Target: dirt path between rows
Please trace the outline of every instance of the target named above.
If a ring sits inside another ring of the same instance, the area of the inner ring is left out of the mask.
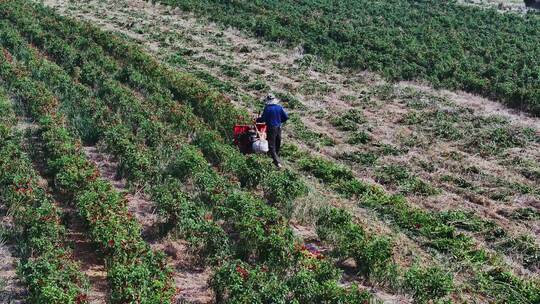
[[[132,193],[129,190],[126,180],[117,178],[117,162],[109,155],[102,152],[95,146],[88,146],[83,148],[87,158],[97,166],[103,178],[110,182],[117,191],[124,194],[127,200],[128,210],[139,222],[142,226],[142,235],[145,240],[149,242],[155,237],[156,231],[159,227],[160,222],[157,214],[154,209],[154,203],[152,202],[142,194],[138,192]]]
[[[105,266],[105,262],[102,254],[94,243],[88,238],[88,229],[84,224],[84,220],[78,215],[77,210],[70,206],[65,204],[61,206],[66,223],[66,237],[73,246],[73,259],[79,262],[81,271],[88,277],[90,285],[88,293],[88,301],[92,304],[103,304],[108,303],[109,291],[110,290],[107,278],[107,272]]]
[[[159,228],[161,224],[160,218],[154,209],[156,205],[141,193],[139,192],[132,193],[129,188],[125,179],[118,179],[117,172],[118,163],[112,156],[102,151],[96,146],[88,146],[83,148],[86,155],[98,168],[102,177],[110,182],[118,192],[123,193],[128,203],[128,210],[138,221],[142,226],[142,236],[151,246],[155,250],[159,250],[165,252],[168,257],[168,264],[174,271],[173,276],[178,292],[176,298],[177,302],[186,301],[189,303],[206,304],[213,303],[215,298],[213,292],[208,283],[211,275],[210,267],[199,266],[195,263],[196,259],[189,251],[185,242],[180,240],[173,240],[168,238],[164,238],[159,235]]]
[[[21,304],[25,303],[25,299],[27,295],[27,290],[17,274],[17,265],[19,258],[17,257],[16,234],[12,216],[11,217],[9,207],[2,201],[0,201],[0,286],[0,303]],[[32,127],[32,124],[21,120],[16,126],[20,131]]]
[[[21,304],[25,303],[24,299],[27,295],[27,291],[23,283],[19,278],[16,271],[18,260],[16,249],[16,245],[14,243],[14,230],[12,219],[9,215],[9,211],[4,204],[0,202],[0,281],[0,303]]]
[[[106,271],[103,258],[99,250],[89,238],[88,228],[84,225],[84,219],[80,218],[75,207],[73,206],[71,201],[65,197],[50,190],[49,184],[52,182],[43,178],[41,183],[44,189],[48,189],[52,194],[56,204],[60,211],[65,227],[66,246],[72,247],[73,260],[79,263],[80,269],[89,280],[89,287],[87,295],[89,303],[94,304],[106,304],[109,297],[109,289]],[[31,156],[35,170],[42,176],[46,176],[47,170],[47,166],[44,162],[45,158],[42,154],[41,144],[38,138],[31,133],[28,133],[29,137],[25,148]],[[37,131],[39,128],[35,123],[29,120],[20,120],[19,125],[20,129]]]

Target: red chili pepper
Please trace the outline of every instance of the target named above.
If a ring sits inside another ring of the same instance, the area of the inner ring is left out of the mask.
[[[13,62],[13,58],[11,54],[5,49],[3,49],[3,51],[4,55],[9,63],[12,63]]]
[[[88,296],[85,294],[80,294],[78,295],[77,295],[76,299],[76,303],[78,304],[87,303],[88,301]]]
[[[241,267],[242,266],[237,265],[236,270],[242,277],[245,281],[249,276],[249,275],[248,271]]]

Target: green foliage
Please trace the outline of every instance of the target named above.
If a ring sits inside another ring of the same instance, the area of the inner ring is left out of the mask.
[[[368,292],[359,290],[357,286],[354,285],[347,290],[339,286],[336,282],[339,278],[340,273],[327,261],[323,260],[310,260],[303,262],[308,265],[308,269],[303,269],[293,275],[289,280],[288,284],[294,295],[294,297],[298,303],[342,303],[346,304],[361,303],[366,303],[374,300]]]
[[[201,152],[196,149],[192,146],[187,145],[178,150],[178,151],[174,161],[171,162],[169,170],[170,174],[180,179],[184,179],[190,176],[191,172],[195,172],[203,170],[206,168],[206,162]]]
[[[313,55],[309,54],[305,54],[299,58],[295,59],[294,63],[297,64],[300,69],[303,70],[311,69],[320,71],[325,69],[323,67],[324,64],[320,59]]]
[[[376,162],[378,158],[379,157],[375,154],[371,152],[363,152],[357,151],[355,152],[338,154],[338,158],[347,161],[364,166],[373,166]]]
[[[412,1],[406,0],[381,2],[348,0],[337,4],[332,1],[305,1],[301,3],[291,0],[275,2],[242,0],[233,2],[212,0],[197,1],[189,0],[161,0],[160,2],[204,14],[213,20],[251,32],[258,36],[271,41],[285,42],[292,47],[300,45],[308,55],[303,58],[300,66],[312,67],[315,60],[313,54],[336,63],[341,66],[373,70],[392,80],[424,79],[436,87],[464,90],[495,98],[511,106],[529,111],[537,116],[540,112],[539,102],[538,73],[533,67],[540,66],[540,60],[536,54],[540,53],[540,34],[531,30],[539,27],[540,20],[532,16],[521,16],[517,14],[501,14],[495,10],[472,6],[465,6],[452,1]]]
[[[351,134],[351,136],[347,139],[347,143],[351,144],[352,145],[362,144],[366,144],[372,140],[371,136],[366,132],[364,131],[355,131],[355,132]]]
[[[495,125],[488,125],[479,130],[478,133],[471,137],[468,143],[469,150],[470,148],[478,149],[481,153],[490,155],[491,154],[499,154],[502,150],[510,148],[521,147],[533,142],[540,142],[540,137],[532,130],[527,128],[523,129],[515,126],[501,125]]]
[[[338,180],[352,179],[354,178],[353,174],[351,170],[342,165],[337,165],[333,163],[322,158],[306,158],[299,159],[298,163],[300,167],[304,170],[308,171],[318,178],[326,182],[334,182]]]
[[[293,250],[293,238],[292,231],[283,225],[284,220],[277,210],[268,206],[263,202],[243,192],[235,191],[227,196],[224,200],[217,216],[225,220],[227,225],[239,232],[236,248],[239,255],[244,258],[253,257],[276,268],[288,267],[292,261],[288,258]]]
[[[335,145],[335,140],[328,136],[328,135],[316,132],[307,127],[301,120],[299,114],[293,113],[289,115],[290,118],[288,122],[291,126],[293,130],[292,135],[294,137],[296,137],[304,142],[308,145],[312,147],[316,147],[320,145],[325,146],[331,146]]]
[[[28,296],[27,301],[34,303],[87,303],[86,293],[88,282],[88,278],[82,274],[77,263],[71,258],[72,254],[71,250],[65,246],[65,229],[60,223],[60,213],[51,198],[39,184],[39,177],[27,155],[21,150],[22,142],[21,136],[15,130],[16,117],[2,90],[0,90],[0,128],[1,132],[0,159],[0,200],[10,210],[13,220],[14,228],[18,232],[20,263],[18,269],[19,275],[28,288]]]
[[[450,182],[461,188],[474,190],[475,188],[476,190],[476,186],[462,177],[458,177],[449,175],[444,175],[442,176],[441,177],[441,181],[448,182]]]
[[[522,235],[515,238],[507,238],[502,240],[500,244],[496,246],[506,251],[518,253],[522,257],[523,261],[522,262],[525,267],[533,270],[538,269],[538,265],[540,265],[540,247],[536,244],[535,240],[532,236],[528,235]]]
[[[372,187],[355,178],[353,172],[348,168],[343,165],[335,163],[320,157],[315,157],[301,151],[295,146],[289,146],[285,145],[281,155],[295,162],[299,165],[300,169],[313,175],[325,183],[329,184],[335,191],[347,197],[351,197],[360,196],[370,191]]]
[[[321,209],[317,219],[317,234],[322,240],[331,242],[336,246],[333,253],[340,258],[346,258],[350,257],[354,258],[358,266],[358,272],[365,274],[369,274],[385,266],[392,256],[391,249],[392,247],[389,239],[384,237],[372,237],[367,235],[363,228],[353,222],[351,215],[344,210],[329,207]]]
[[[294,209],[293,203],[295,199],[306,194],[308,190],[305,184],[298,175],[289,170],[285,170],[283,171],[274,171],[269,173],[262,186],[264,191],[265,198],[283,212],[286,216],[290,217]]]
[[[301,304],[318,303],[326,304],[335,303],[352,304],[369,302],[372,298],[370,294],[360,290],[354,286],[347,290],[336,283],[340,273],[330,262],[307,258],[301,258],[300,262],[304,266],[283,281],[264,266],[253,267],[240,261],[230,261],[218,269],[212,278],[211,283],[217,294],[217,301],[231,303],[297,303]]]
[[[477,281],[479,287],[493,298],[496,303],[521,303],[525,302],[534,303],[540,301],[540,292],[538,286],[538,282],[529,282],[520,280],[509,271],[499,268],[495,268],[486,273],[477,274],[475,278]]]
[[[211,74],[205,71],[197,71],[193,74],[210,86],[223,92],[233,92],[235,89],[230,83],[222,81]]]
[[[451,275],[438,268],[430,268],[424,269],[414,266],[409,269],[405,274],[405,287],[412,292],[414,297],[415,303],[426,303],[430,302],[434,299],[439,299],[449,294],[454,288],[453,280]]]
[[[361,204],[372,208],[391,219],[394,224],[414,235],[418,235],[426,238],[426,245],[438,250],[451,253],[457,257],[478,262],[486,261],[485,252],[476,248],[472,239],[458,232],[455,227],[444,223],[434,214],[426,211],[408,206],[405,200],[402,196],[390,195],[383,193],[379,188],[361,198]]]
[[[352,179],[348,180],[340,180],[331,186],[334,190],[346,197],[357,197],[369,191],[371,187],[363,182],[356,179]]]
[[[267,91],[271,88],[270,87],[264,80],[260,79],[256,79],[256,80],[247,84],[246,88],[249,89],[261,92],[263,91]]]
[[[270,159],[266,158],[261,159],[261,157],[254,155],[245,156],[241,155],[240,157],[244,160],[243,167],[239,165],[234,169],[237,173],[241,186],[248,188],[254,188],[263,182],[268,178],[268,172],[271,172],[274,168],[272,163]],[[282,189],[277,189],[277,191],[282,191]]]
[[[523,220],[540,220],[540,211],[537,210],[532,208],[526,207],[528,208],[518,208],[514,210],[510,216],[512,219]]]
[[[218,301],[230,303],[287,303],[287,300],[289,291],[287,287],[274,273],[258,267],[254,269],[240,261],[231,261],[219,268],[214,274],[211,281],[211,285],[216,292]]]
[[[198,254],[201,260],[205,259],[208,261],[223,259],[231,255],[228,237],[221,227],[213,221],[213,217],[206,210],[196,203],[181,190],[183,185],[177,179],[167,178],[167,179],[151,188],[151,195],[157,205],[159,211],[167,219],[169,224],[174,226],[175,235],[187,240],[191,245],[191,249]]]
[[[377,174],[378,181],[379,181],[385,184],[390,184],[398,186],[402,193],[412,193],[422,195],[434,195],[438,193],[438,190],[426,182],[417,177],[413,176],[408,172],[407,168],[399,165],[387,165],[378,169]]]
[[[222,65],[221,68],[222,72],[227,76],[230,77],[234,77],[236,78],[241,76],[240,68],[239,68],[236,66],[226,65]]]
[[[313,175],[329,185],[339,193],[347,197],[361,196],[370,190],[370,186],[356,179],[352,171],[343,165],[332,162],[319,157],[315,157],[300,153],[297,154],[297,162],[301,169]]]
[[[280,92],[276,93],[276,97],[282,101],[280,102],[283,102],[287,108],[295,110],[295,109],[302,110],[307,110],[307,107],[304,105],[302,103],[298,98],[293,95],[289,93],[285,93]]]
[[[432,134],[438,138],[449,141],[460,143],[464,150],[477,153],[484,155],[491,155],[498,154],[509,148],[523,147],[531,143],[539,142],[540,138],[533,130],[510,124],[508,120],[499,116],[494,115],[490,116],[479,116],[473,113],[470,109],[454,105],[451,109],[445,108],[430,108],[420,111],[410,111],[402,118],[402,122],[416,127]]]
[[[345,131],[358,131],[358,125],[364,123],[365,119],[361,111],[357,109],[352,109],[339,116],[335,117],[331,119],[331,123],[340,130]]]
[[[439,216],[442,222],[446,223],[450,223],[457,228],[462,229],[473,232],[482,232],[488,230],[497,229],[497,224],[483,220],[477,216],[472,212],[468,212],[460,210],[453,210],[451,211],[442,212]],[[503,235],[497,234],[493,237],[500,237]]]
[[[186,59],[179,53],[175,53],[177,54],[171,54],[168,58],[167,56],[166,61],[170,64],[174,66],[184,67],[188,65],[188,63]]]
[[[401,148],[388,144],[381,144],[379,150],[380,148],[380,154],[384,155],[385,156],[390,155],[397,156],[407,152],[407,151]]]

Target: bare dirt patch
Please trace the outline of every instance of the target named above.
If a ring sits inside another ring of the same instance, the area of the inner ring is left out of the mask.
[[[10,237],[13,232],[13,227],[12,218],[9,216],[8,211],[2,203],[0,203],[0,285],[0,303],[7,303],[20,304],[25,303],[24,299],[28,291],[18,277],[16,272],[18,257],[17,259],[16,247],[13,241]]]
[[[174,278],[178,291],[176,298],[177,302],[183,301],[188,303],[205,304],[215,303],[215,296],[212,289],[209,285],[209,281],[211,277],[212,272],[209,267],[198,265],[197,259],[189,250],[188,244],[183,241],[175,240],[166,240],[152,246],[156,250],[163,250],[169,257],[168,264],[174,271]]]
[[[73,259],[79,263],[81,271],[88,277],[90,284],[90,288],[88,292],[88,299],[90,303],[101,304],[106,304],[109,297],[109,287],[107,279],[107,273],[102,254],[92,241],[88,237],[88,230],[83,223],[83,219],[78,216],[76,210],[69,206],[61,206],[67,223],[66,227],[67,229],[66,235],[73,248]]]

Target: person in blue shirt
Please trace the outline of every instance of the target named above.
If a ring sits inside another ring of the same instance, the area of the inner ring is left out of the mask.
[[[282,124],[288,120],[288,115],[280,104],[278,99],[272,94],[268,94],[264,99],[265,105],[262,115],[257,119],[257,122],[262,122],[266,123],[267,127],[267,137],[269,148],[269,154],[272,158],[274,163],[278,168],[282,167],[279,157],[279,153],[281,145],[281,128]]]

